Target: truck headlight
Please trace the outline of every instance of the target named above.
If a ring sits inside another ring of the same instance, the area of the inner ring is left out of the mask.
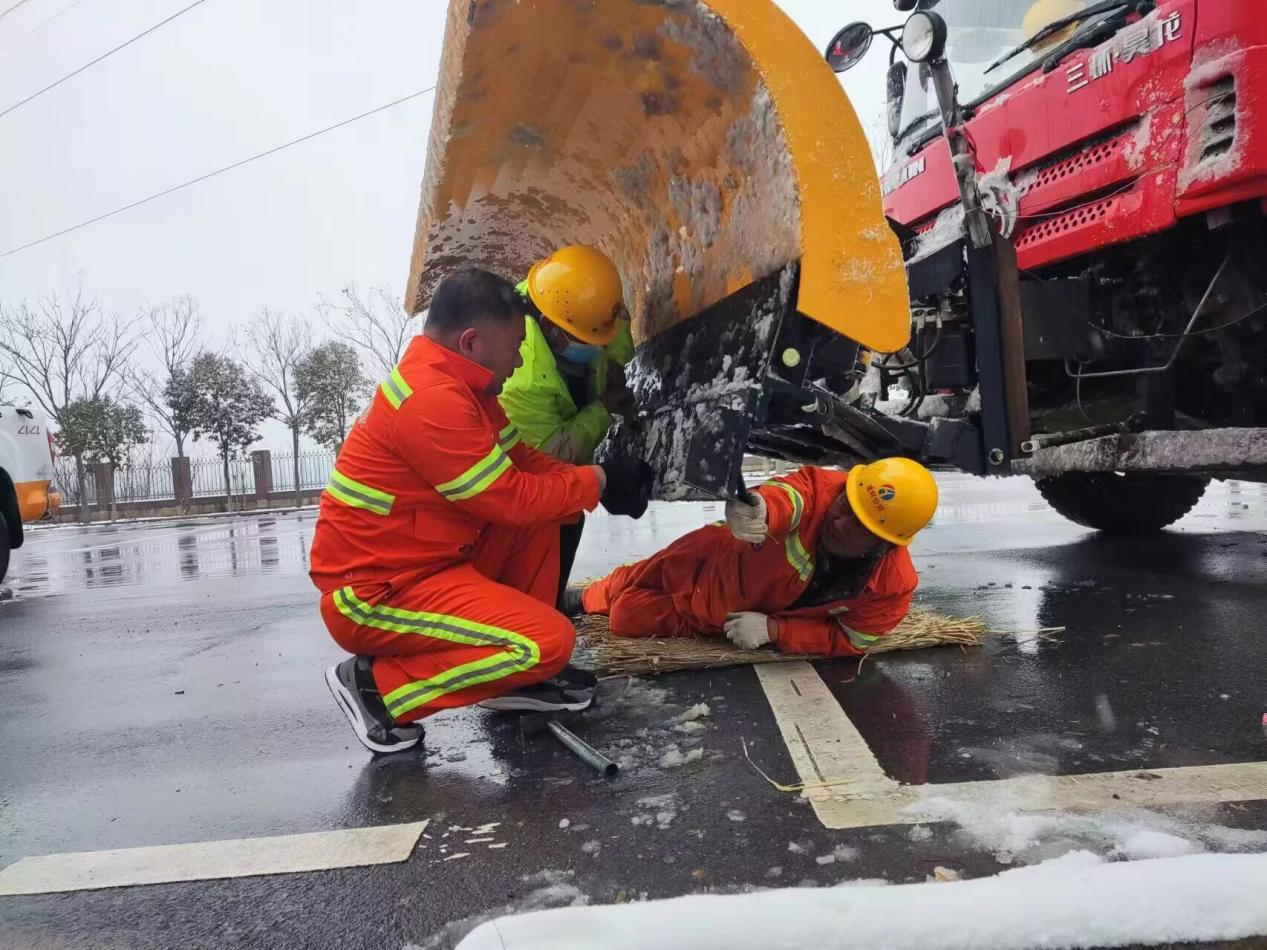
[[[947,35],[947,28],[944,19],[938,14],[922,10],[911,15],[903,27],[901,43],[902,50],[907,59],[913,62],[920,63],[940,58],[944,52]]]

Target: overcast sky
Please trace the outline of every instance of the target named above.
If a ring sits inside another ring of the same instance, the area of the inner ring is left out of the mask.
[[[90,70],[0,119],[0,252],[250,155],[434,84],[446,7],[444,0],[206,0],[201,5]],[[431,116],[431,94],[31,250],[0,259],[0,299],[11,302],[73,287],[79,273],[107,307],[126,311],[182,293],[197,297],[218,338],[263,306],[311,314],[318,293],[336,294],[347,283],[386,285],[399,295],[405,283]],[[24,0],[0,0],[0,111],[186,6],[191,0]],[[867,19],[877,26],[900,21],[889,0],[778,0],[819,50],[847,20]],[[877,38],[877,47],[844,83],[865,128],[873,129],[881,112],[886,42]]]

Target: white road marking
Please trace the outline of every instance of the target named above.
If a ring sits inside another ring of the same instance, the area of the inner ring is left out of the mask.
[[[840,811],[839,801],[842,796],[863,800],[890,796],[899,790],[899,784],[884,773],[871,750],[812,665],[808,661],[757,665],[755,668],[801,781],[810,787],[804,793],[825,826],[834,827]],[[833,786],[829,788],[811,787],[824,784]]]
[[[801,782],[808,786],[803,793],[826,828],[837,829],[925,822],[936,817],[940,807],[927,804],[934,800],[964,803],[1007,811],[1090,811],[1125,806],[1153,807],[1197,803],[1221,803],[1267,800],[1267,762],[1262,762],[1054,776],[1030,775],[991,781],[903,786],[886,776],[868,746],[810,663],[761,664],[755,668]]]
[[[270,837],[251,838],[91,852],[68,853],[24,858],[0,871],[0,895],[42,894],[105,888],[304,872],[402,862],[408,858],[429,821],[411,823]]]

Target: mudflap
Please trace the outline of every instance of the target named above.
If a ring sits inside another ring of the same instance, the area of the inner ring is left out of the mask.
[[[846,466],[888,455],[906,455],[932,464],[973,469],[980,452],[980,435],[964,421],[937,419],[928,422],[892,417],[845,403],[842,398],[859,376],[859,345],[795,311],[798,268],[794,264],[751,284],[640,346],[625,372],[639,410],[635,419],[619,419],[597,451],[598,461],[646,460],[655,472],[654,497],[665,500],[735,497],[743,490],[743,462],[747,453],[803,464]]]
[[[794,298],[796,267],[788,267],[739,290],[687,321],[672,326],[638,348],[625,373],[639,411],[635,419],[618,421],[597,451],[599,462],[635,458],[646,460],[657,474],[652,495],[665,500],[728,496],[740,482],[743,458],[754,428],[763,418],[769,362],[778,333]]]

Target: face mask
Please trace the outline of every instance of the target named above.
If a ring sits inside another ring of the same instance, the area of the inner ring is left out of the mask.
[[[595,345],[579,343],[574,341],[569,341],[565,349],[558,355],[563,359],[573,364],[582,365],[592,364],[597,358],[602,348]]]

